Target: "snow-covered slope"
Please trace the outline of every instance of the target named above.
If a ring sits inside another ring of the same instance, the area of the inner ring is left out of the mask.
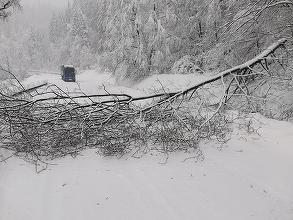
[[[205,157],[203,161],[197,161],[193,158],[195,154],[178,153],[171,155],[166,164],[164,155],[147,155],[141,159],[127,158],[117,159],[100,157],[90,150],[83,153],[75,159],[69,157],[53,161],[56,165],[36,175],[34,166],[13,157],[6,163],[0,163],[0,220],[97,220],[151,220],[195,220],[289,220],[293,219],[293,123],[283,122],[267,119],[256,114],[252,115],[255,119],[254,125],[258,130],[258,134],[249,134],[242,130],[236,129],[230,140],[224,147],[211,143],[201,145]],[[146,84],[141,83],[140,88],[147,88],[150,84],[148,80]],[[114,88],[114,81],[105,78],[105,83],[110,82]],[[173,76],[166,76],[162,81],[172,80]],[[88,85],[93,82],[83,81]]]

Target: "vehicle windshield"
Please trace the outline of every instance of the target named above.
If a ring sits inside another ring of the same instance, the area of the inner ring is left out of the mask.
[[[64,69],[64,73],[67,74],[74,74],[75,73],[75,69],[71,67],[67,67]]]

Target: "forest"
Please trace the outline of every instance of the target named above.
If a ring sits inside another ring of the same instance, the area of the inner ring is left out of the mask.
[[[269,44],[281,38],[286,38],[291,42],[293,34],[292,21],[293,23],[292,1],[268,0],[208,0],[165,0],[161,1],[151,0],[75,0],[62,9],[55,9],[44,6],[27,9],[22,13],[16,13],[15,17],[7,18],[13,20],[12,24],[4,24],[1,30],[1,66],[11,66],[16,72],[23,73],[31,69],[56,69],[62,64],[73,64],[81,69],[85,69],[97,66],[103,67],[119,78],[129,77],[133,79],[141,79],[153,74],[169,73],[173,71],[185,73],[196,72],[208,72],[227,69],[250,59],[260,52]],[[42,13],[46,15],[51,17],[49,22],[43,22],[41,27],[34,25],[34,18],[32,14]],[[185,65],[190,67],[179,68]]]

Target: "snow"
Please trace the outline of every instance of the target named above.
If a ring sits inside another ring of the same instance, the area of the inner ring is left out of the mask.
[[[68,65],[63,65],[65,69],[66,68],[74,68],[74,66],[72,65],[70,65],[66,64]]]
[[[156,219],[165,220],[192,220],[196,219],[209,220],[293,220],[293,214],[293,124],[289,122],[282,122],[265,118],[257,114],[253,114],[253,126],[257,128],[257,133],[250,134],[236,127],[228,143],[223,146],[213,143],[202,143],[201,148],[204,154],[204,160],[199,161],[192,158],[196,153],[173,153],[165,164],[166,155],[152,154],[139,159],[125,157],[121,159],[111,158],[102,158],[96,155],[93,150],[84,151],[75,159],[68,157],[53,161],[56,165],[52,165],[46,170],[38,174],[34,171],[34,166],[16,158],[12,158],[6,163],[0,163],[0,220],[78,220],[82,219],[91,220],[115,220],[119,219],[132,220]],[[115,85],[115,80],[106,74],[98,74],[93,71],[88,71],[78,75],[78,80],[82,89],[91,92],[99,91],[99,84],[105,84],[109,90],[124,90],[143,94],[149,92],[158,76],[152,77],[131,88]],[[59,75],[48,74],[44,75],[33,76],[24,82],[28,84],[41,82],[45,79],[71,91],[78,90],[76,83],[66,83],[61,81]],[[189,86],[192,76],[179,77],[166,75],[158,77],[162,83],[174,83],[174,87],[179,88]],[[5,153],[0,150],[0,155]]]
[[[130,87],[120,86],[116,85],[116,81],[110,74],[104,73],[100,73],[94,70],[87,70],[89,71],[84,71],[77,73],[76,78],[77,82],[64,82],[61,78],[61,74],[42,74],[34,75],[30,77],[23,81],[23,84],[27,87],[31,87],[32,85],[39,84],[44,82],[48,82],[49,84],[53,84],[61,88],[65,91],[69,93],[85,93],[89,95],[94,94],[118,93],[125,93],[136,96],[145,94],[143,92],[136,89],[128,88]]]
[[[115,79],[108,73],[101,73],[95,70],[88,70],[86,71],[82,71],[76,75],[77,82],[64,82],[61,78],[60,74],[55,74],[45,73],[35,74],[29,77],[23,81],[24,86],[28,88],[39,85],[46,82],[51,85],[55,85],[59,88],[62,88],[64,91],[73,95],[76,94],[86,94],[90,95],[97,94],[107,94],[109,93],[114,94],[121,93],[129,95],[133,97],[140,97],[150,95],[157,93],[180,91],[189,87],[195,83],[200,82],[208,77],[205,76],[192,74],[181,75],[177,74],[167,75],[169,74],[154,75],[146,79],[139,83],[126,86],[117,84]],[[136,106],[144,106],[150,104],[151,100],[142,100],[134,102]],[[43,89],[47,89],[45,86]],[[38,91],[42,92],[42,89]]]
[[[38,85],[45,82],[56,85],[61,88],[71,93],[80,92],[84,92],[88,94],[105,93],[105,88],[108,93],[115,93],[119,92],[128,94],[134,97],[145,95],[153,94],[157,92],[170,92],[179,91],[187,88],[208,78],[202,75],[188,74],[184,75],[176,74],[166,74],[154,75],[148,78],[137,84],[126,86],[116,84],[116,80],[108,73],[101,73],[97,71],[93,70],[86,70],[88,71],[83,71],[77,74],[76,78],[77,82],[65,82],[61,80],[60,74],[53,73],[55,74],[45,73],[35,74],[24,80],[23,83],[25,86],[30,87],[37,84]]]
[[[134,86],[136,88],[142,90],[146,93],[148,94],[152,94],[156,92],[174,92],[183,90],[208,78],[204,75],[192,74],[179,75],[181,74],[161,74],[159,75],[153,75]]]

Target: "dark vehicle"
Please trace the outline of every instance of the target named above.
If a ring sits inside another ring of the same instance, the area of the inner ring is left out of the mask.
[[[61,68],[61,72],[62,80],[66,82],[75,82],[76,80],[76,72],[75,68],[71,65],[62,65]]]

